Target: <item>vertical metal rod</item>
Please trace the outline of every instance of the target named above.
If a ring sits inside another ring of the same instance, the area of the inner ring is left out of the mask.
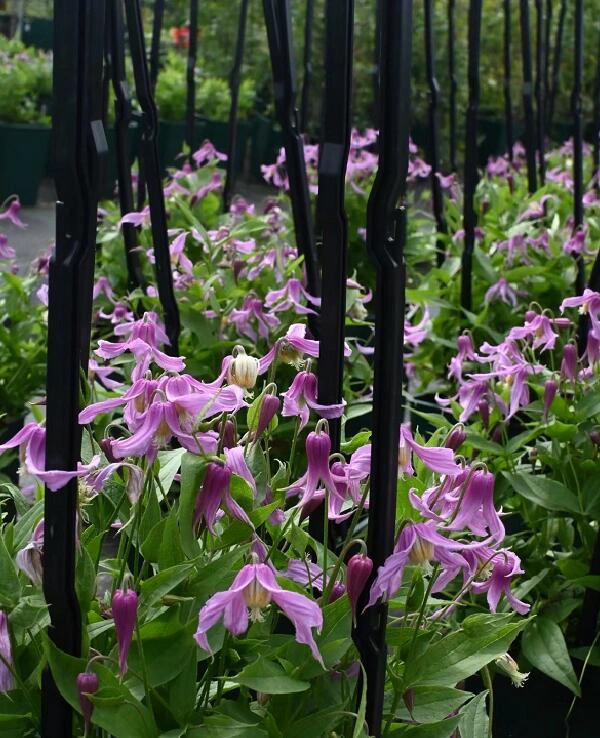
[[[49,295],[46,427],[46,469],[75,470],[80,456],[81,434],[78,422],[81,371],[87,369],[90,333],[98,189],[107,148],[102,121],[102,80],[105,10],[103,0],[87,0],[75,4],[67,0],[54,0],[54,108],[53,125],[56,187],[59,200],[56,206],[56,250],[50,264]],[[79,656],[81,648],[81,616],[75,588],[76,549],[77,481],[73,480],[58,490],[45,492],[44,592],[51,619],[49,636],[58,648],[69,655]],[[42,674],[42,738],[71,738],[73,729],[72,708],[61,696],[48,667]]]
[[[223,192],[223,208],[225,213],[229,210],[236,174],[237,122],[241,65],[243,60],[249,0],[241,0],[240,7],[237,40],[234,61],[229,81],[231,100],[229,116],[228,143],[228,155],[225,182]]]
[[[322,266],[322,294],[318,383],[318,402],[327,405],[341,403],[343,388],[343,364],[346,300],[347,218],[345,208],[345,177],[351,136],[351,113],[353,26],[354,0],[326,0],[325,81],[323,104],[323,131],[319,164],[319,189],[317,202],[318,220],[320,229]],[[339,451],[341,436],[341,419],[329,420],[329,428],[333,452]]]
[[[552,85],[549,94],[547,124],[547,130],[551,131],[552,122],[554,117],[556,97],[558,92],[562,51],[562,45],[564,33],[565,20],[567,9],[567,0],[561,0],[553,52],[552,67]]]
[[[543,0],[536,0],[536,69],[535,92],[537,111],[537,140],[538,166],[540,185],[543,186],[545,181],[545,119],[546,111],[544,81],[545,59],[546,51],[544,45],[544,15]]]
[[[431,167],[431,184],[433,211],[438,234],[446,234],[448,230],[444,212],[443,194],[439,175],[441,171],[439,147],[439,109],[440,87],[435,75],[433,13],[433,0],[424,0],[425,21],[424,25],[425,43],[426,72],[429,91],[429,160]],[[443,239],[438,238],[436,242],[436,262],[439,267],[444,262],[445,256],[445,243]]]
[[[574,49],[574,75],[571,105],[574,126],[573,149],[573,179],[574,185],[573,200],[574,232],[582,228],[583,224],[583,131],[582,98],[583,70],[583,0],[575,0]],[[585,268],[582,254],[576,254],[577,271],[575,289],[578,295],[582,294],[585,286]]]
[[[504,38],[503,51],[504,73],[503,82],[504,98],[507,153],[511,163],[513,159],[514,136],[513,123],[511,80],[511,66],[512,62],[511,53],[511,16],[510,12],[511,0],[503,0],[504,17]]]
[[[315,244],[303,145],[298,126],[298,112],[295,105],[296,93],[296,83],[289,0],[263,0],[263,4],[274,84],[275,109],[282,131],[286,156],[286,166],[289,180],[290,194],[296,241],[298,252],[304,259],[307,286],[311,294],[318,296],[321,292],[317,253]]]
[[[310,90],[312,82],[313,71],[312,62],[312,46],[314,19],[314,0],[306,0],[306,11],[304,33],[303,66],[303,80],[300,111],[300,122],[299,126],[302,133],[306,133],[308,129],[310,114]]]
[[[469,99],[466,120],[463,221],[464,235],[464,246],[462,258],[461,293],[461,305],[463,309],[471,311],[472,307],[472,262],[475,240],[476,214],[474,204],[474,197],[478,179],[477,168],[477,123],[480,93],[480,52],[481,30],[482,0],[470,0],[469,5],[468,34],[468,77]]]
[[[157,81],[159,72],[160,56],[160,46],[162,27],[164,12],[165,0],[155,0],[154,2],[152,31],[149,68],[151,88],[154,93]]]
[[[593,151],[593,181],[596,192],[600,192],[600,178],[599,174],[600,166],[600,45],[599,45],[596,62],[596,74],[594,83],[593,104],[593,128],[594,132]]]
[[[550,92],[551,49],[551,37],[553,14],[553,0],[546,0],[546,14],[545,35],[544,46],[545,50],[544,67],[544,80],[545,102],[545,108],[544,112],[546,121],[548,116]],[[546,126],[546,134],[551,133]]]
[[[457,165],[457,91],[458,87],[456,75],[455,50],[455,0],[448,0],[448,50],[449,90],[449,134],[450,156],[450,168],[452,172],[456,172],[458,168]]]
[[[187,60],[187,83],[186,106],[186,143],[189,147],[190,151],[190,163],[192,160],[192,155],[195,150],[195,134],[196,96],[195,73],[197,58],[198,11],[198,0],[190,0],[189,35],[189,40]]]
[[[125,41],[122,0],[107,0],[111,56],[112,81],[115,98],[115,131],[119,203],[122,217],[135,209],[130,163],[129,130],[132,116],[131,99],[126,75],[125,60]],[[134,290],[145,282],[139,258],[137,232],[134,224],[124,223],[122,227],[127,267],[129,288]]]
[[[126,14],[137,99],[142,111],[142,134],[140,144],[140,159],[143,163],[147,186],[155,261],[155,270],[158,294],[164,315],[166,332],[170,342],[168,349],[172,354],[177,354],[180,329],[179,311],[174,293],[163,188],[160,173],[157,141],[158,123],[157,111],[151,88],[145,47],[140,0],[125,0]]]
[[[525,120],[525,143],[527,162],[528,186],[530,194],[537,190],[536,158],[536,144],[535,125],[533,105],[532,66],[529,15],[529,0],[520,0],[520,16],[523,74],[523,104]]]
[[[381,73],[379,167],[369,199],[367,211],[367,249],[377,269],[374,372],[373,428],[368,539],[368,552],[374,563],[373,576],[393,550],[395,531],[395,515],[399,433],[402,403],[405,291],[405,271],[403,251],[406,237],[406,182],[408,167],[408,148],[410,121],[410,97],[412,26],[413,0],[385,0],[383,14],[380,67]],[[382,731],[382,716],[386,670],[386,652],[385,635],[388,605],[379,601],[359,616],[355,635],[367,678],[367,700],[366,717],[369,735],[380,738]]]

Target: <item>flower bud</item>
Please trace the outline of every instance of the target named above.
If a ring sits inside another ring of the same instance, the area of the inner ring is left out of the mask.
[[[538,315],[534,310],[530,309],[528,310],[527,310],[524,317],[525,317],[525,322],[531,323]]]
[[[339,582],[335,582],[332,588],[329,598],[328,604],[332,603],[338,599],[343,595],[346,590],[346,588],[343,583]]]
[[[481,400],[478,405],[478,411],[481,418],[483,424],[486,429],[489,427],[490,412],[489,408],[489,404],[487,400]]]
[[[550,379],[545,382],[544,387],[544,407],[543,414],[544,420],[547,420],[549,411],[556,394],[558,387],[557,383],[554,380]]]
[[[99,678],[94,672],[83,672],[78,674],[76,681],[79,702],[84,719],[85,731],[86,736],[89,731],[92,713],[94,708],[93,704],[86,695],[95,693],[99,687]]]
[[[519,672],[518,665],[510,655],[507,653],[495,660],[495,664],[499,671],[503,673],[509,677],[515,687],[522,687],[530,674]]]
[[[356,554],[350,558],[347,565],[346,582],[346,588],[351,607],[354,621],[356,619],[356,610],[358,601],[372,572],[373,566],[373,562],[368,556],[361,554]]]
[[[230,420],[225,420],[225,426],[223,430],[223,448],[227,449],[234,448],[237,444],[235,428],[235,424]]]
[[[113,453],[112,447],[113,439],[109,438],[103,438],[100,442],[100,446],[109,463],[116,463],[117,460]]]
[[[453,427],[447,436],[444,443],[445,447],[449,448],[455,451],[459,448],[466,439],[466,433],[463,427],[459,425]]]
[[[563,347],[563,355],[560,370],[561,379],[574,381],[577,377],[577,349],[575,345],[570,342]]]
[[[5,693],[15,688],[15,683],[13,674],[9,667],[13,665],[13,659],[12,648],[8,626],[8,616],[4,610],[0,610],[0,693]]]
[[[255,433],[255,438],[259,438],[266,429],[279,410],[281,402],[279,398],[271,394],[265,394],[261,403],[259,417],[257,427]]]
[[[474,349],[471,336],[467,333],[460,335],[457,339],[457,346],[459,355],[465,357],[472,355],[474,353]]]
[[[136,621],[138,602],[138,597],[134,590],[128,589],[117,589],[112,596],[112,613],[114,621],[119,654],[119,665],[121,676],[125,674],[127,670],[127,659],[135,627]]]
[[[590,439],[595,446],[600,447],[600,431],[596,430],[595,430],[590,433]]]
[[[227,380],[229,384],[233,384],[246,389],[252,389],[255,385],[257,380],[259,367],[258,359],[247,356],[244,348],[238,345],[234,347],[232,354],[232,359],[227,370]]]

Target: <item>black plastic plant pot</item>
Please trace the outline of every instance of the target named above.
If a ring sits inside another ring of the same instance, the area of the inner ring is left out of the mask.
[[[51,130],[49,126],[33,124],[12,124],[0,122],[0,202],[12,195],[18,195],[22,205],[27,206],[35,205],[37,201],[39,185],[45,173],[48,160]]]
[[[46,18],[29,18],[25,17],[23,21],[21,38],[24,44],[45,50],[51,50],[53,47],[53,20]]]
[[[261,170],[261,165],[273,163],[275,161],[279,151],[283,144],[283,140],[280,128],[274,120],[263,116],[257,115],[252,119],[252,131],[250,151],[250,174],[253,178],[263,181],[263,176]]]

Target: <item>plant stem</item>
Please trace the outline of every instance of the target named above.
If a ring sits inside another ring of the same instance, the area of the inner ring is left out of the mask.
[[[489,718],[488,727],[488,738],[492,738],[493,732],[494,704],[494,699],[493,684],[487,664],[480,671],[484,685],[488,691],[488,714]]]

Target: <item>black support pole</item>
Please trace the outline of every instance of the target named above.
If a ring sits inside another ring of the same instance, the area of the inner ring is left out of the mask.
[[[452,172],[456,172],[458,168],[457,165],[457,93],[458,87],[456,75],[455,48],[455,0],[448,0],[447,16],[448,18],[448,45],[447,49],[448,53],[449,89],[449,135],[450,157],[450,168]]]
[[[312,61],[312,46],[314,19],[314,0],[306,0],[306,11],[304,33],[303,66],[303,79],[300,112],[300,121],[299,125],[301,133],[307,133],[308,129],[310,114],[310,92],[312,81],[313,72]]]
[[[546,123],[548,117],[550,92],[551,88],[550,84],[551,78],[550,69],[551,71],[551,37],[553,14],[553,0],[546,0],[546,14],[545,31],[544,46],[545,50],[544,63],[544,81],[545,103],[545,109],[544,111]],[[546,126],[546,134],[551,133]]]
[[[190,163],[192,160],[192,155],[195,150],[195,134],[196,96],[195,73],[197,54],[198,14],[198,0],[190,0],[189,35],[189,43],[188,47],[186,80],[187,84],[186,101],[186,135],[185,139],[190,151]]]
[[[461,305],[463,309],[471,311],[472,307],[472,264],[475,239],[476,214],[474,200],[478,177],[477,168],[477,123],[480,93],[480,53],[481,31],[482,0],[470,0],[469,5],[468,34],[468,78],[469,98],[466,121],[464,180],[463,222],[464,234],[464,246],[462,258],[461,291]]]
[[[424,28],[425,34],[425,46],[426,72],[429,91],[429,162],[431,166],[431,184],[433,211],[438,234],[446,234],[448,230],[444,212],[443,194],[439,176],[441,172],[439,146],[439,110],[440,88],[435,75],[434,51],[433,0],[424,0],[425,20]],[[436,244],[436,262],[439,267],[445,259],[445,241],[438,237]]]
[[[574,49],[574,76],[571,103],[572,114],[574,127],[573,148],[573,181],[574,185],[573,198],[573,231],[576,232],[583,227],[583,126],[582,103],[583,65],[583,0],[575,0]],[[582,254],[576,254],[577,271],[575,289],[578,295],[582,294],[585,286],[585,268]]]
[[[81,372],[87,370],[90,334],[98,190],[107,148],[102,121],[102,84],[105,8],[103,0],[87,0],[77,3],[66,0],[56,0],[54,4],[54,104],[53,131],[55,154],[55,178],[58,197],[56,208],[56,250],[50,264],[49,289],[46,427],[46,469],[75,470],[80,457],[81,431],[78,421]],[[75,479],[58,490],[45,492],[44,593],[50,615],[49,635],[56,647],[72,656],[79,656],[81,649],[81,617],[75,589],[77,484]],[[70,738],[73,734],[72,708],[61,696],[47,666],[42,674],[42,738]]]
[[[142,162],[147,186],[155,261],[155,270],[158,295],[164,313],[165,327],[170,343],[168,349],[171,354],[178,354],[178,344],[180,328],[179,312],[174,293],[167,228],[164,194],[161,180],[157,141],[158,123],[157,111],[151,88],[145,49],[140,0],[125,0],[125,5],[136,91],[136,97],[142,111],[142,134],[140,144],[140,158]]]
[[[151,44],[149,65],[149,69],[151,88],[154,94],[158,77],[160,60],[160,44],[165,3],[165,0],[155,0],[154,5]]]
[[[383,5],[383,15],[380,65],[381,73],[379,167],[369,199],[367,213],[367,247],[377,270],[374,372],[373,425],[368,542],[368,551],[373,563],[373,576],[393,550],[395,531],[395,514],[399,435],[402,405],[405,271],[403,251],[406,237],[406,187],[410,117],[410,83],[412,31],[412,0],[386,0]],[[386,671],[386,652],[385,635],[387,616],[387,604],[379,602],[359,615],[356,637],[367,679],[367,700],[366,717],[369,735],[380,738],[382,731],[382,717]],[[364,596],[358,612],[364,607]]]
[[[544,13],[543,0],[536,0],[536,69],[535,90],[537,118],[537,140],[538,166],[540,186],[543,186],[545,182],[545,126],[546,110],[544,80],[546,48],[545,50]]]
[[[593,113],[593,129],[594,133],[593,148],[593,172],[592,174],[594,187],[597,193],[600,192],[600,178],[599,174],[600,164],[600,44],[598,47],[596,62],[596,74],[594,82]]]
[[[529,10],[529,0],[520,0],[520,14],[523,78],[523,103],[525,122],[525,143],[527,162],[528,186],[530,193],[536,192],[537,186],[536,161],[536,139],[533,100],[532,67]]]
[[[229,119],[228,142],[228,154],[225,183],[223,193],[223,208],[225,212],[229,210],[235,179],[237,159],[236,155],[237,141],[237,124],[240,78],[241,66],[243,60],[249,0],[241,0],[240,5],[238,28],[234,61],[229,81],[231,100]]]
[[[505,122],[507,149],[507,153],[511,163],[513,159],[514,136],[513,123],[511,80],[511,67],[512,63],[511,52],[511,14],[510,12],[511,0],[503,0],[504,37],[503,50],[504,75],[503,82],[505,118]]]
[[[296,92],[296,80],[293,50],[289,0],[263,0],[263,4],[274,84],[275,109],[282,129],[286,158],[286,166],[289,180],[290,194],[296,241],[298,252],[304,259],[307,286],[310,293],[316,296],[320,295],[320,277],[314,236],[303,144],[298,125],[298,113],[295,106]]]
[[[549,93],[547,123],[547,129],[550,133],[554,116],[556,97],[558,93],[564,31],[565,21],[567,9],[567,0],[561,0],[554,45],[552,63],[552,85]]]
[[[110,38],[112,83],[115,97],[115,121],[114,125],[116,146],[119,204],[122,216],[135,210],[130,164],[129,129],[132,117],[131,101],[125,67],[125,41],[122,2],[118,0],[107,0],[108,16],[110,24]],[[139,258],[136,226],[125,222],[122,226],[125,249],[129,288],[134,289],[145,284]]]

